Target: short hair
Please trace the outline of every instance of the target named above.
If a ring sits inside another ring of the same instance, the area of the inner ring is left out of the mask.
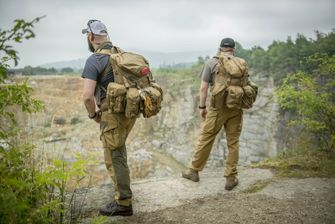
[[[218,49],[222,52],[228,52],[231,51],[229,52],[235,51],[235,48],[227,47],[221,47]]]

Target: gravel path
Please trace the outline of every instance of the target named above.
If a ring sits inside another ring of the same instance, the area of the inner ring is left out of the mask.
[[[139,183],[135,183],[134,187],[136,195],[134,202],[134,206],[135,214],[131,217],[114,217],[108,218],[108,223],[118,223],[122,224],[133,223],[144,223],[148,224],[167,223],[212,224],[227,223],[262,223],[266,224],[271,223],[299,223],[310,224],[335,223],[335,178],[277,179],[271,179],[272,177],[269,170],[251,169],[245,169],[240,174],[240,186],[231,192],[223,191],[224,181],[217,181],[222,179],[217,171],[202,173],[200,183],[193,183],[180,178],[157,181],[152,181]],[[256,182],[268,180],[269,184],[255,193],[246,193]],[[147,195],[148,189],[152,189],[153,193],[151,197]],[[157,192],[165,191],[165,194],[160,194],[159,201]],[[91,219],[85,219],[82,223],[90,223]],[[175,180],[180,185],[171,185]],[[138,201],[143,196],[145,200]],[[165,190],[170,188],[170,192]]]

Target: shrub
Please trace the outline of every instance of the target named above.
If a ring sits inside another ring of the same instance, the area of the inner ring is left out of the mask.
[[[334,76],[334,56],[330,57],[318,58],[320,67],[314,70],[312,75],[302,72],[295,73],[286,77],[282,85],[277,92],[278,97],[281,108],[294,111],[296,116],[290,121],[290,125],[302,127],[305,133],[308,133],[314,143],[324,150],[329,151],[334,151],[335,141],[335,102],[334,89],[335,85]]]

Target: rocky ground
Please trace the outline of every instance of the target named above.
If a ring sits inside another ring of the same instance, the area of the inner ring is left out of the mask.
[[[118,223],[122,224],[133,223],[144,223],[148,224],[165,223],[199,223],[203,224],[208,223],[305,223],[335,223],[335,179],[319,178],[293,179],[274,178],[270,170],[259,169],[241,168],[240,177],[240,184],[237,188],[230,192],[224,190],[224,178],[221,170],[213,170],[202,172],[200,183],[194,183],[178,177],[164,179],[135,182],[132,187],[134,194],[134,215],[130,217],[108,217],[106,223]],[[97,208],[108,202],[112,193],[109,185],[104,185],[99,188],[93,189],[85,193],[88,202],[95,198],[94,203],[86,203],[83,210],[86,214],[86,218],[82,219],[81,223],[90,223],[98,217]]]
[[[313,192],[297,193],[288,198],[281,199],[266,195],[262,192],[255,194],[247,194],[234,192],[227,194],[220,195],[195,199],[183,205],[153,212],[139,213],[130,218],[120,219],[110,219],[110,223],[153,223],[186,223],[193,224],[197,223],[201,224],[208,223],[216,224],[227,223],[236,223],[261,224],[276,223],[280,224],[287,223],[308,223],[312,224],[319,223],[328,223],[330,224],[335,222],[335,216],[334,191],[331,195],[330,188],[324,189],[320,192]],[[300,184],[311,184],[312,180],[307,179],[303,181],[294,180],[290,180],[288,184],[295,184],[296,181]],[[279,188],[281,183],[279,182],[269,186]],[[285,193],[285,187],[279,191]]]

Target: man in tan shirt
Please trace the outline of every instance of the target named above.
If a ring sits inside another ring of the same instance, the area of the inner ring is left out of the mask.
[[[235,48],[235,43],[233,39],[229,38],[224,38],[221,42],[218,57],[210,58],[205,64],[202,73],[202,80],[200,88],[200,102],[199,109],[200,115],[205,121],[201,131],[190,167],[182,173],[182,177],[196,182],[200,181],[198,171],[202,171],[206,164],[216,136],[223,126],[226,134],[228,149],[228,155],[225,167],[224,175],[226,178],[225,190],[231,190],[238,185],[237,172],[237,166],[239,154],[239,139],[242,128],[242,119],[243,111],[239,108],[228,108],[222,101],[222,106],[213,106],[213,96],[211,102],[211,106],[207,112],[206,103],[207,95],[209,86],[215,87],[215,85],[220,85],[220,83],[215,83],[217,70],[219,59],[219,55],[224,55],[230,58],[234,58]],[[235,57],[235,60],[243,62],[245,60]],[[245,74],[247,77],[247,69],[245,69]]]

